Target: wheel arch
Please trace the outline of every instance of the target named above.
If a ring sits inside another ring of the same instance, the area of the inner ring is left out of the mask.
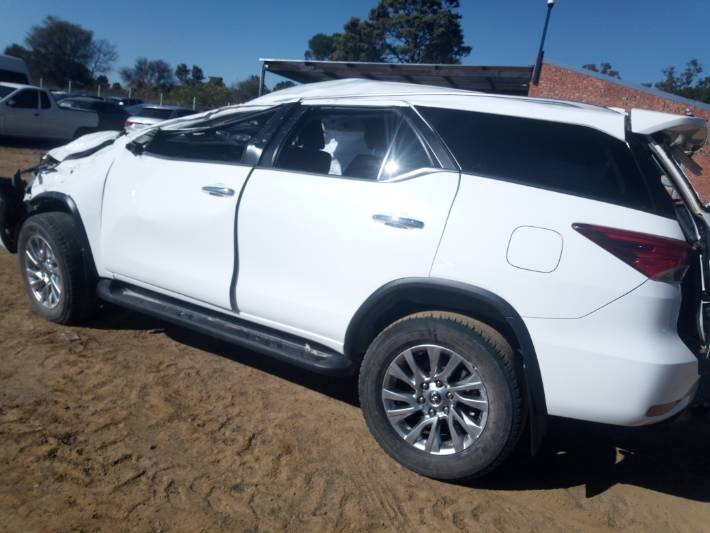
[[[49,191],[41,193],[34,197],[26,203],[26,212],[24,217],[18,227],[18,231],[27,219],[39,214],[51,212],[61,212],[71,216],[77,228],[79,233],[78,237],[81,244],[81,252],[91,275],[97,278],[97,271],[90,245],[86,231],[83,222],[76,204],[72,197],[66,194],[54,191]]]
[[[547,428],[547,412],[543,384],[539,364],[531,337],[521,317],[507,301],[490,291],[465,283],[434,278],[405,278],[390,282],[377,290],[362,304],[353,317],[346,331],[344,346],[345,354],[354,361],[360,361],[372,340],[390,324],[403,317],[417,312],[438,310],[460,313],[481,321],[498,330],[507,340],[521,359],[525,383],[526,397],[529,411],[531,446],[533,453],[537,451]]]

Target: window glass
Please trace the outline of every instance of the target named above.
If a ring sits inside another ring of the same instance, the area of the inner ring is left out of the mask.
[[[146,148],[146,152],[158,155],[186,159],[226,162],[240,162],[245,149],[264,126],[275,111],[271,110],[257,114],[252,114],[239,120],[223,121],[218,126],[210,125],[203,127],[196,125],[188,129],[159,130]]]
[[[421,113],[440,134],[465,172],[482,176],[499,178],[639,209],[651,210],[652,204],[642,176],[627,145],[608,135],[588,127],[531,119],[457,110],[423,107]]]
[[[305,113],[281,149],[274,166],[283,169],[368,179],[377,179],[388,149],[401,119],[396,112],[387,110],[349,109],[314,109]]]
[[[385,180],[414,170],[434,166],[428,152],[422,143],[419,137],[413,129],[406,121],[402,121],[391,150],[383,167],[380,176],[380,180]]]
[[[33,89],[26,89],[18,92],[13,95],[12,100],[14,100],[14,107],[17,108],[36,109],[38,106],[38,91]]]
[[[40,91],[40,95],[41,105],[42,109],[49,109],[51,106],[50,102],[49,97],[45,92]]]
[[[137,116],[149,118],[154,118],[166,120],[172,117],[173,111],[172,109],[155,108],[145,107],[137,114]]]
[[[11,87],[1,86],[0,87],[0,99],[1,99],[7,96],[12,93],[15,89]]]
[[[29,81],[27,75],[23,73],[4,69],[0,69],[0,81],[22,84],[29,84]]]

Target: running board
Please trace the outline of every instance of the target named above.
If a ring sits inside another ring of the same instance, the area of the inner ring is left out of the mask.
[[[97,284],[97,295],[103,300],[121,307],[146,314],[231,343],[240,345],[301,367],[324,374],[349,374],[353,369],[352,361],[347,357],[331,349],[292,335],[213,311],[147,290],[120,282],[104,279]]]

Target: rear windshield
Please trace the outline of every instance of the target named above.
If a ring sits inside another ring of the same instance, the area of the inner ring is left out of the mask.
[[[173,113],[173,109],[169,109],[151,108],[145,107],[139,112],[139,116],[148,118],[167,119],[171,117]]]
[[[589,127],[532,119],[465,111],[426,107],[421,107],[420,112],[440,134],[465,173],[500,179],[657,213],[658,208],[648,189],[646,180],[626,143]]]

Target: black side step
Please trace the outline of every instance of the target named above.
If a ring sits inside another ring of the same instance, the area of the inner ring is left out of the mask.
[[[240,345],[304,368],[321,373],[341,375],[350,373],[353,369],[352,361],[346,356],[331,349],[292,335],[284,333],[194,305],[150,291],[120,282],[104,279],[97,284],[97,293],[100,298],[110,303],[162,319],[177,325],[232,343]]]

